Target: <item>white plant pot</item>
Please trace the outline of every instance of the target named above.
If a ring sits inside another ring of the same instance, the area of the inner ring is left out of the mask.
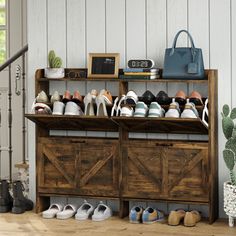
[[[224,182],[224,209],[225,213],[229,216],[229,226],[232,227],[234,226],[234,217],[236,217],[236,186],[230,184],[232,183],[229,182]]]
[[[45,68],[44,73],[45,71],[45,77],[48,78],[64,78],[65,76],[64,68]]]

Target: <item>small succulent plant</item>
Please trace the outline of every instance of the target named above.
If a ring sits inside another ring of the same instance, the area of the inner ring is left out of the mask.
[[[51,50],[48,55],[49,67],[52,68],[61,68],[62,66],[62,59],[59,57],[57,57],[54,51],[55,50]]]
[[[223,157],[227,167],[229,169],[230,173],[230,177],[231,183],[232,185],[236,185],[236,174],[234,170],[234,169],[236,162],[236,108],[232,108],[231,112],[229,106],[225,104],[223,107],[221,115],[222,115],[222,126],[224,135],[227,140],[225,145],[225,149],[223,151]]]

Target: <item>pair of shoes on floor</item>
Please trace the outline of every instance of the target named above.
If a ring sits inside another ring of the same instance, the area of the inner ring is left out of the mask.
[[[147,207],[146,209],[141,208],[143,207],[138,206],[134,206],[131,210],[129,215],[129,219],[130,223],[139,223],[150,224],[156,222],[165,220],[164,219],[164,213],[161,211],[151,207]]]
[[[26,212],[24,211],[29,211],[33,209],[33,202],[29,199],[26,198],[23,193],[24,190],[23,185],[20,181],[14,181],[12,185],[13,191],[13,197],[10,195],[9,190],[9,183],[5,180],[1,180],[0,183],[0,213],[5,213],[11,211],[12,213],[19,214]]]
[[[199,211],[195,210],[194,210],[187,212],[186,211],[182,209],[177,209],[179,210],[171,211],[168,218],[168,224],[172,226],[176,226],[178,225],[183,221],[184,226],[191,227],[195,226],[197,222],[199,222],[201,219],[201,215]]]
[[[187,101],[184,107],[184,109],[182,113],[180,112],[179,103],[175,101],[175,98],[173,98],[172,102],[169,107],[168,111],[166,112],[165,117],[170,118],[180,118],[178,117],[185,118],[198,118],[199,116],[199,115],[194,103],[190,102],[188,98]]]
[[[87,94],[84,98],[85,110],[85,115],[90,116],[94,116],[95,114],[94,104],[96,103],[97,108],[97,112],[96,115],[99,116],[108,116],[106,105],[112,105],[113,101],[111,93],[107,90],[106,89],[102,89],[99,93],[98,95],[96,91],[97,90],[93,90]]]
[[[58,219],[66,219],[70,218],[74,216],[76,220],[85,220],[92,216],[92,220],[95,221],[100,221],[104,220],[108,218],[112,215],[112,212],[110,208],[101,202],[100,203],[95,209],[91,204],[86,201],[84,201],[84,202],[78,209],[78,205],[74,204],[69,204],[65,205],[56,203],[55,204],[51,204],[48,210],[44,211],[42,214],[43,218],[50,219],[55,217]]]
[[[48,210],[44,211],[43,212],[42,214],[43,218],[50,219],[56,217],[58,219],[66,219],[70,218],[74,216],[78,207],[76,204],[70,204],[64,205],[60,203],[55,203],[51,204]]]
[[[90,204],[86,201],[85,201],[78,210],[76,216],[75,214],[75,219],[78,220],[85,220],[89,218],[91,216],[93,221],[102,221],[107,219],[112,216],[112,212],[111,208],[110,208],[101,201],[100,202],[96,208],[95,208]]]
[[[66,105],[63,102],[59,101],[55,101],[53,104],[53,110],[52,114],[55,115],[78,115],[80,116],[84,114],[80,106],[76,103],[72,101],[67,102]]]
[[[148,109],[148,107],[144,102],[140,101],[136,104],[134,115],[134,117],[144,117],[148,116],[149,118],[153,117],[151,118],[163,117],[165,113],[165,110],[156,102],[151,102],[151,103]]]

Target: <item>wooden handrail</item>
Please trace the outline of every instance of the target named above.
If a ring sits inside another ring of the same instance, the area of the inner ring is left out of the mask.
[[[11,64],[20,57],[25,54],[28,50],[28,44],[26,45],[14,55],[10,58],[4,63],[0,66],[0,72],[10,65]]]

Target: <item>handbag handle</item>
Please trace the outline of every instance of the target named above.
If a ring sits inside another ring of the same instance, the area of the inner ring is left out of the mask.
[[[190,40],[191,45],[192,53],[194,56],[195,48],[195,47],[192,36],[190,34],[187,30],[180,30],[176,35],[173,42],[172,49],[170,53],[171,56],[172,54],[173,56],[174,50],[176,47],[177,40],[179,36],[182,32],[185,32],[188,36]]]

